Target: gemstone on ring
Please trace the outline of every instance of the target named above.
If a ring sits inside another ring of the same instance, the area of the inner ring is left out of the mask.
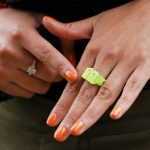
[[[37,70],[36,71],[35,63],[35,59],[32,64],[28,67],[27,71],[28,75],[31,75],[29,76],[34,75],[35,75]]]

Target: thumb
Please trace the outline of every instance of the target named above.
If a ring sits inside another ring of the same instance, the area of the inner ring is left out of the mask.
[[[93,32],[93,23],[95,19],[93,18],[95,17],[93,17],[79,21],[67,23],[62,23],[50,17],[46,16],[44,17],[43,18],[43,24],[47,30],[56,36],[60,38],[72,40],[87,39],[89,39],[91,36]]]

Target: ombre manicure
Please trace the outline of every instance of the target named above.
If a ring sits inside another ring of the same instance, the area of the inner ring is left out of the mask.
[[[69,70],[65,72],[65,76],[66,80],[72,82],[70,83],[74,83],[77,79],[76,74],[71,71],[69,71]]]
[[[59,141],[63,141],[67,135],[67,129],[66,128],[62,126],[63,127],[59,127],[55,133],[54,136],[55,139]]]
[[[84,123],[81,121],[78,122],[74,125],[73,126],[71,129],[71,133],[74,135],[78,135],[80,131],[84,126]]]
[[[55,126],[57,122],[58,118],[57,114],[55,113],[54,113],[50,115],[47,120],[47,125],[51,126]]]
[[[118,107],[112,111],[110,115],[112,119],[117,119],[118,118],[121,111],[121,107]]]

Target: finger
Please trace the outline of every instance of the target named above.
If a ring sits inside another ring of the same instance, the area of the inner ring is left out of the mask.
[[[62,80],[63,79],[61,75],[60,77],[60,74],[53,69],[51,68],[49,68],[41,62],[40,61],[36,61],[36,66],[35,66],[37,71],[35,75],[34,76],[39,79],[43,80],[43,81],[51,83],[54,82],[58,82]]]
[[[18,63],[17,68],[23,70],[21,71],[27,72],[27,71],[29,67],[30,66],[32,65],[34,60],[35,60],[35,64],[36,72],[33,76],[37,78],[46,82],[50,82],[49,83],[53,82],[57,82],[61,80],[62,80],[62,78],[54,69],[50,68],[49,68],[44,64],[38,60],[36,60],[33,56],[25,55],[23,56],[25,57],[19,57],[22,58],[22,59],[21,63]]]
[[[14,83],[8,82],[10,83],[1,83],[1,87],[0,85],[1,92],[2,91],[10,95],[19,97],[30,98],[34,95],[33,94],[32,92],[22,88],[22,87],[19,86]]]
[[[73,125],[80,117],[88,107],[96,95],[98,91],[99,87],[95,85],[89,84],[89,83],[85,81],[82,86],[79,92],[70,108],[68,112],[57,131],[55,132],[55,136],[56,140],[65,140],[67,137],[67,135],[61,139],[59,137],[59,132],[60,128],[66,128],[66,130],[71,128]],[[116,61],[115,59],[111,59],[100,55],[97,56],[101,58],[99,58],[95,59],[100,61],[96,61],[96,64],[94,66],[94,68],[97,68],[97,71],[101,72],[100,74],[105,78],[107,77],[115,65],[116,64],[115,61]],[[102,64],[104,65],[101,65]]]
[[[33,55],[19,46],[14,45],[14,46],[7,50],[6,50],[1,59],[1,60],[5,66],[7,63],[7,65],[10,69],[10,65],[14,67],[12,68],[19,69],[20,69],[26,72],[27,72],[28,67],[34,62],[32,61],[36,58]],[[61,80],[62,79],[60,75],[55,71],[51,68],[50,69],[46,67],[47,66],[37,60],[36,61],[36,67],[37,71],[35,75],[35,77],[36,77],[47,82],[56,82]]]
[[[128,80],[128,81],[125,86],[122,94],[115,106],[110,114],[111,118],[114,119],[118,119],[123,116],[125,112],[129,109],[136,99],[142,90],[144,86],[149,79],[150,78],[150,74],[149,65],[144,65],[146,66],[140,66],[137,68],[136,69]]]
[[[63,78],[59,75],[61,74],[58,74],[55,70],[47,68],[44,64],[37,60],[35,60],[35,64],[36,72],[33,76],[37,78],[38,79],[42,80],[46,82],[50,82],[49,83],[61,81]],[[21,70],[25,71],[23,72],[27,72],[27,71],[30,65],[31,66],[33,63],[33,59],[32,62],[27,64],[27,63],[22,65],[24,65]]]
[[[88,45],[77,67],[78,75],[78,79],[76,83],[72,84],[68,83],[61,96],[59,100],[51,112],[48,118],[47,123],[50,126],[54,126],[58,124],[64,117],[67,113],[74,100],[78,93],[82,84],[83,84],[83,79],[81,78],[81,74],[83,73],[85,68],[88,66],[90,66],[89,67],[94,65],[97,53],[96,51],[93,52],[89,51],[90,47]],[[92,53],[92,58],[91,56]]]
[[[127,64],[126,66],[126,63],[119,63],[114,69],[109,76],[107,80],[104,84],[100,89],[95,97],[92,102],[86,110],[73,126],[72,125],[71,131],[73,135],[79,135],[81,134],[94,124],[104,113],[114,102],[119,95],[127,79],[130,75],[133,70],[133,68],[129,68]],[[126,72],[123,71],[126,70]]]
[[[25,89],[34,93],[44,94],[48,91],[49,87],[49,83],[43,81],[32,76],[30,76],[26,73],[20,70],[16,70],[13,74],[12,73],[10,77],[9,77],[11,81],[12,81],[19,86]]]
[[[98,89],[99,89],[98,86],[94,86],[86,82],[85,81],[81,88],[79,92],[69,110],[69,111],[60,125],[60,126],[56,132],[55,131],[55,136],[56,140],[61,140],[65,140],[69,134],[67,136],[67,134],[61,139],[59,137],[59,132],[60,128],[66,128],[66,130],[71,128],[73,125],[80,117],[88,107],[97,93]],[[117,60],[112,54],[112,53],[106,54],[108,55],[104,54],[102,55],[101,51],[100,51],[96,59],[96,61],[94,67],[98,71],[99,71],[101,75],[105,78],[109,75],[113,68],[116,64]]]
[[[21,70],[25,72],[27,72],[29,66],[32,65],[32,64],[35,59],[35,57],[27,51],[21,48],[16,48],[16,50],[14,51],[16,51],[14,56],[9,59],[11,62],[15,62],[15,66],[16,68]],[[61,80],[62,79],[60,75],[55,71],[51,68],[50,69],[45,66],[47,65],[45,65],[41,62],[37,60],[36,59],[35,66],[37,71],[35,75],[33,75],[37,78],[47,82],[56,82]]]
[[[30,35],[26,34],[24,34],[22,43],[24,48],[30,52],[38,59],[43,63],[49,68],[53,68],[55,70],[62,76],[67,80],[73,83],[74,82],[76,81],[77,77],[77,73],[75,69],[67,59],[56,49],[47,41],[40,36],[38,32],[36,32],[33,28],[30,33]],[[36,40],[33,40],[34,39]]]
[[[68,23],[62,23],[58,21],[53,18],[46,16],[43,19],[43,24],[49,31],[50,32],[55,35],[61,38],[65,39],[74,40],[85,39],[89,39],[91,37],[93,30],[93,25],[95,21],[96,17],[95,16],[84,20]]]

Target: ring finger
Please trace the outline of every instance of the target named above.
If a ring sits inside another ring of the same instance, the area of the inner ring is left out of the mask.
[[[61,80],[62,79],[57,72],[52,69],[47,68],[43,63],[38,60],[36,60],[34,56],[33,56],[28,52],[25,50],[21,50],[23,51],[18,52],[17,56],[16,56],[18,61],[21,62],[17,64],[17,67],[25,72],[27,72],[27,71],[29,67],[30,66],[32,65],[34,60],[35,60],[35,66],[37,71],[36,72],[34,76],[35,77],[44,81],[49,82],[56,82]]]

